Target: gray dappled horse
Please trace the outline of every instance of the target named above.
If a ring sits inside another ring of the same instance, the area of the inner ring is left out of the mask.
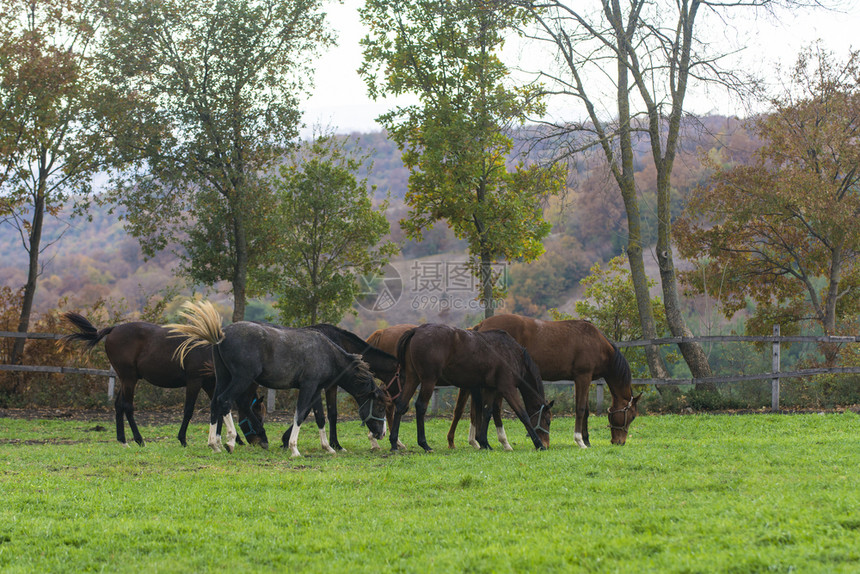
[[[176,334],[187,338],[179,347],[180,359],[196,346],[212,344],[216,379],[216,385],[211,406],[209,445],[215,452],[220,451],[220,418],[231,402],[242,396],[255,381],[264,387],[276,389],[295,388],[299,390],[292,431],[287,443],[293,456],[301,456],[296,446],[300,427],[322,391],[336,385],[345,389],[358,402],[360,418],[376,440],[381,437],[384,429],[384,415],[387,396],[375,383],[371,372],[360,356],[349,354],[318,331],[273,326],[245,321],[234,323],[222,329],[220,315],[208,301],[197,303],[186,302],[179,313],[190,323],[167,325]],[[267,447],[268,441],[261,421],[251,413],[250,426],[262,439],[263,446]],[[232,453],[235,437],[228,434],[227,449]]]

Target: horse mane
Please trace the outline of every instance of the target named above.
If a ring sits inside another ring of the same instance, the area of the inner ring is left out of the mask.
[[[543,393],[543,381],[538,367],[525,347],[523,347],[523,360],[526,371],[531,376],[536,389],[542,393]]]
[[[188,301],[183,304],[179,312],[179,316],[189,321],[189,324],[172,323],[164,326],[171,331],[171,337],[185,337],[184,341],[179,345],[174,353],[173,358],[179,360],[180,366],[184,368],[184,359],[192,349],[209,345],[218,345],[224,338],[224,333],[221,327],[221,316],[209,301],[201,301],[197,303]]]
[[[81,341],[85,343],[87,350],[92,350],[98,343],[102,339],[110,333],[114,328],[114,326],[99,330],[87,319],[83,315],[73,312],[65,312],[62,316],[79,331],[63,336],[60,340],[64,342]]]
[[[614,350],[614,354],[610,362],[609,367],[611,374],[615,376],[624,384],[629,385],[632,379],[632,375],[629,363],[626,358],[621,352],[618,346],[614,342],[610,341]]]

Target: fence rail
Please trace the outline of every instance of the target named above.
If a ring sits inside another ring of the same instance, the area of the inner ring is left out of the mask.
[[[670,385],[725,384],[761,380],[770,380],[772,389],[772,411],[779,411],[780,379],[803,377],[825,374],[851,374],[860,373],[860,367],[841,367],[819,368],[780,372],[781,343],[811,342],[835,344],[860,343],[860,336],[781,336],[779,326],[775,325],[773,336],[718,336],[678,337],[616,342],[617,346],[621,348],[690,343],[715,343],[738,342],[771,343],[773,356],[772,371],[768,373],[673,379],[633,379],[631,383],[639,385]],[[108,396],[112,399],[114,394],[116,373],[112,370],[52,366],[14,365],[0,364],[0,371],[39,372],[46,373],[79,374],[109,377]],[[46,333],[24,333],[0,331],[0,338],[60,339],[65,335]],[[596,386],[598,410],[603,403],[605,381],[599,379],[593,382]],[[268,399],[269,410],[274,411],[275,390],[269,390]],[[546,384],[561,385],[573,385],[574,381],[545,381]],[[434,391],[434,408],[437,403],[438,396]]]

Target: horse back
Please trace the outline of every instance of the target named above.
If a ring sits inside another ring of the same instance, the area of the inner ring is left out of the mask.
[[[130,322],[118,325],[105,337],[105,350],[110,363],[121,379],[143,379],[156,386],[164,388],[178,388],[186,386],[191,378],[208,378],[215,380],[211,368],[211,351],[207,348],[194,349],[186,359],[184,369],[180,367],[178,360],[173,357],[174,353],[181,342],[179,338],[171,337],[168,329],[155,324],[144,322]]]
[[[593,379],[604,375],[615,353],[615,348],[597,327],[585,320],[547,321],[511,314],[493,316],[481,322],[475,329],[482,331],[490,329],[501,329],[507,332],[520,344],[525,347],[538,367],[542,378],[549,381],[574,379],[578,374],[590,373]]]

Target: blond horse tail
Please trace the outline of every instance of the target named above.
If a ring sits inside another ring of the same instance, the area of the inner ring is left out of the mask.
[[[188,323],[175,323],[164,326],[171,331],[171,337],[184,337],[185,339],[175,351],[173,358],[178,360],[184,369],[184,359],[192,349],[209,345],[216,345],[224,339],[224,335],[221,325],[221,316],[209,301],[201,301],[197,303],[188,301],[184,303],[179,312],[180,317],[184,318]]]

